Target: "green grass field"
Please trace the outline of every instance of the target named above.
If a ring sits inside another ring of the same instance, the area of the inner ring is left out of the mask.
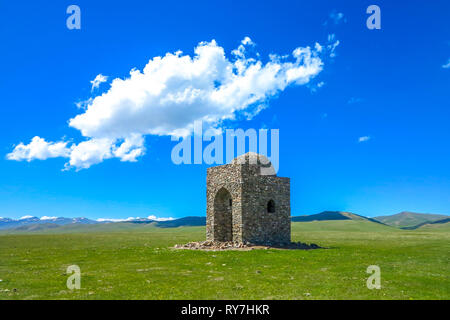
[[[50,230],[40,233],[0,234],[0,299],[450,299],[450,230],[448,225],[436,226],[414,230],[402,230],[367,221],[344,220],[340,221],[302,222],[292,224],[292,240],[318,244],[326,249],[308,250],[267,250],[211,252],[170,249],[174,244],[205,240],[205,227],[184,227],[172,229],[161,229],[149,225],[113,224],[99,226],[67,227],[57,230]],[[81,268],[81,290],[69,291],[66,286],[66,267],[74,264]],[[366,286],[367,275],[366,268],[370,265],[378,265],[381,269],[381,290],[369,290]]]

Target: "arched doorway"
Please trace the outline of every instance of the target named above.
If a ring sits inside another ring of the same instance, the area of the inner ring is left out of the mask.
[[[232,199],[230,193],[225,188],[221,188],[217,193],[214,200],[214,239],[217,241],[233,241],[232,228]]]

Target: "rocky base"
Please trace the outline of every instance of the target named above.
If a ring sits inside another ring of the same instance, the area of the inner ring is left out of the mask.
[[[224,250],[242,250],[265,249],[273,248],[282,249],[297,249],[304,250],[317,249],[322,248],[315,244],[308,244],[299,242],[295,242],[279,244],[270,243],[256,244],[229,241],[227,242],[204,241],[202,242],[192,242],[185,244],[178,244],[173,247],[176,249],[207,250],[217,251]]]

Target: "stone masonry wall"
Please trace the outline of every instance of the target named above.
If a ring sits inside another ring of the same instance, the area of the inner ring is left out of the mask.
[[[219,241],[230,240],[237,242],[264,243],[289,243],[291,239],[290,212],[290,179],[279,177],[275,175],[260,175],[260,168],[259,164],[237,163],[233,163],[225,165],[207,168],[207,240]],[[268,212],[267,205],[271,199],[275,204],[275,213]],[[228,200],[231,196],[231,218],[229,217],[230,209]],[[231,219],[232,230],[229,230],[229,219]]]
[[[242,210],[246,213],[243,216],[243,239],[252,243],[289,243],[291,239],[290,206],[290,179],[276,176],[262,176],[257,173],[259,169],[255,166],[249,165],[242,166],[244,180],[243,187],[243,206]],[[275,212],[268,212],[268,204],[271,199],[275,205]]]
[[[207,232],[206,238],[209,240],[221,241],[215,237],[214,232],[215,228],[220,229],[224,227],[219,219],[215,219],[214,212],[215,208],[214,204],[217,193],[223,188],[227,190],[231,196],[232,204],[232,241],[242,242],[242,211],[241,207],[242,197],[242,181],[240,169],[240,165],[231,164],[215,167],[211,167],[207,169]]]

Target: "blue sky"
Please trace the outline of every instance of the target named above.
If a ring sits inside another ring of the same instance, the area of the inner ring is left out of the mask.
[[[130,161],[115,155],[82,169],[74,155],[29,161],[16,161],[6,158],[18,144],[28,145],[33,137],[38,136],[48,142],[77,145],[110,129],[101,124],[96,127],[86,121],[74,127],[68,121],[84,113],[76,104],[110,91],[113,78],[128,79],[132,69],[142,70],[152,58],[180,50],[191,57],[200,42],[214,40],[224,50],[227,61],[233,61],[232,53],[246,36],[252,40],[249,50],[257,53],[263,65],[268,62],[270,54],[289,55],[298,47],[313,49],[316,42],[326,47],[340,41],[334,51],[325,48],[320,56],[322,66],[303,85],[293,82],[264,99],[266,108],[248,119],[236,110],[236,119],[225,121],[222,127],[280,129],[280,176],[291,177],[291,215],[311,214],[326,210],[346,210],[368,216],[373,216],[408,211],[450,214],[450,107],[450,68],[445,67],[450,58],[450,3],[446,1],[404,1],[262,1],[204,1],[169,3],[131,0],[119,3],[101,1],[0,3],[1,70],[0,91],[2,98],[0,112],[0,216],[16,218],[26,215],[107,218],[145,217],[151,215],[162,217],[180,217],[190,215],[205,215],[206,165],[174,165],[171,160],[171,151],[175,144],[167,134],[147,134],[132,146],[141,153]],[[66,7],[75,3],[81,8],[81,30],[69,30],[66,26]],[[381,30],[369,30],[366,26],[366,7],[375,3],[381,8]],[[91,81],[99,74],[107,76],[107,81],[92,89]],[[187,114],[174,113],[170,121],[178,123]],[[113,129],[122,125],[119,113]]]

